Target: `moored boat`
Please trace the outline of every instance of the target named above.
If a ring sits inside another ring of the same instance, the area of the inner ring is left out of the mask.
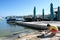
[[[8,17],[7,20],[8,23],[15,23],[16,19],[15,17]]]

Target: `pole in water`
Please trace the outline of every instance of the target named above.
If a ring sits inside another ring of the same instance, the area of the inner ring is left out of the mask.
[[[33,10],[34,14],[34,18],[33,16],[35,22],[36,20],[36,7],[34,5],[34,12]]]
[[[42,11],[42,20],[44,20],[44,8]]]
[[[54,19],[54,13],[53,8],[53,4],[51,2],[50,7],[50,20],[53,21]]]
[[[60,20],[60,7],[58,7],[58,10],[57,19]]]

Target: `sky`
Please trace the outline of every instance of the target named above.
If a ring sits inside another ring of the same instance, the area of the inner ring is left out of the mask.
[[[4,17],[7,16],[20,16],[29,15],[33,15],[33,10],[35,5],[36,7],[36,15],[42,15],[42,9],[44,9],[45,14],[50,14],[50,4],[53,3],[53,7],[56,8],[59,6],[60,6],[60,0],[0,0],[0,16]]]

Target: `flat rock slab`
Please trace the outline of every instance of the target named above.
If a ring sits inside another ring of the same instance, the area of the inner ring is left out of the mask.
[[[59,26],[60,28],[60,21],[45,21],[33,22],[26,22],[16,21],[16,23],[28,24],[33,24],[38,25],[42,25],[46,26],[48,23],[52,25]]]

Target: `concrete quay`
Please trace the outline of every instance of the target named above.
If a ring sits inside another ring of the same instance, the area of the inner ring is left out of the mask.
[[[34,28],[39,29],[47,29],[47,24],[49,24],[55,26],[57,26],[60,30],[60,21],[45,21],[33,22],[26,22],[16,21],[17,24],[25,26]]]

